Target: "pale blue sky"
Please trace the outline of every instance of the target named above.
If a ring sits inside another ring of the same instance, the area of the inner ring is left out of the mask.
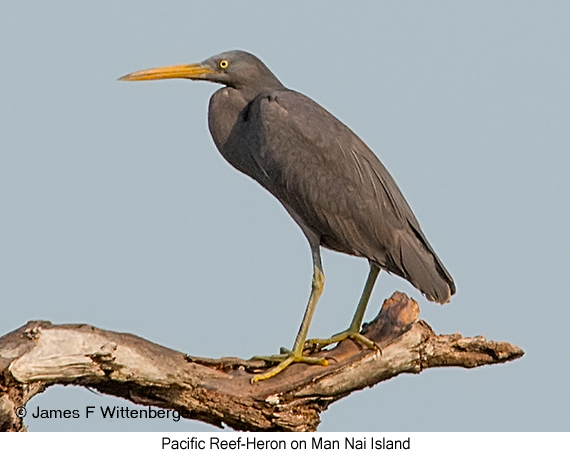
[[[398,288],[419,300],[422,317],[439,333],[460,333],[513,342],[524,349],[527,356],[513,363],[476,369],[431,369],[419,375],[402,376],[334,404],[322,417],[321,431],[568,430],[570,398],[567,355],[569,251],[570,87],[570,4],[566,2],[316,2],[126,2],[4,2],[0,14],[0,213],[0,335],[17,328],[32,319],[91,324],[102,328],[133,333],[180,351],[211,357],[271,353],[293,343],[309,294],[312,265],[306,239],[278,202],[253,182],[230,167],[216,151],[207,129],[207,103],[216,86],[201,82],[177,81],[120,84],[116,78],[138,69],[199,61],[224,50],[241,49],[257,54],[287,86],[311,96],[352,128],[374,150],[398,182],[429,239],[456,281],[458,294],[444,307],[429,303],[403,279],[381,274],[366,317],[375,316],[383,299]],[[323,256],[327,282],[309,335],[325,337],[348,326],[366,277],[366,261],[326,251]],[[192,421],[143,422],[29,419],[29,430],[207,430],[211,427]],[[115,405],[123,402],[70,387],[54,388],[33,399],[29,407],[84,409],[85,405]]]

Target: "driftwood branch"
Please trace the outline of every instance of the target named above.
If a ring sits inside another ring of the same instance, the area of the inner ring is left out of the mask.
[[[26,429],[19,411],[33,396],[56,384],[70,384],[92,388],[102,393],[118,396],[138,404],[176,410],[184,417],[203,421],[221,427],[225,425],[241,430],[314,431],[319,423],[319,414],[335,401],[357,390],[374,385],[403,373],[418,373],[430,367],[453,366],[472,367],[509,361],[521,357],[524,353],[520,348],[505,342],[488,341],[483,337],[463,338],[460,334],[436,335],[428,324],[418,318],[418,303],[397,291],[383,306],[377,317],[363,328],[363,333],[379,345],[380,350],[370,350],[350,340],[344,341],[331,350],[315,351],[316,356],[326,356],[330,364],[326,366],[294,364],[272,379],[253,384],[249,381],[255,373],[263,371],[266,365],[263,361],[248,361],[235,358],[209,359],[192,357],[160,346],[133,335],[102,330],[88,325],[55,325],[42,321],[34,321],[0,338],[0,431],[22,431]]]

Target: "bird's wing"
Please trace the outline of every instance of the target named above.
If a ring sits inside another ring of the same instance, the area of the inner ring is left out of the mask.
[[[420,281],[428,272],[416,266],[440,267],[437,272],[449,285],[449,291],[454,292],[453,281],[437,257],[424,235],[415,217],[392,177],[375,155],[351,130],[314,101],[299,93],[289,90],[279,90],[259,96],[251,105],[247,120],[249,140],[253,157],[264,174],[258,181],[298,215],[307,226],[319,234],[323,245],[339,251],[369,258],[387,270],[406,278],[427,295],[429,283]],[[438,289],[432,297],[440,299],[445,296]]]
[[[363,223],[376,222],[396,230],[411,226],[421,231],[419,224],[392,177],[375,155],[352,131],[324,109],[306,96],[289,90],[281,90],[259,98],[251,105],[250,122],[255,125],[256,146],[252,151],[257,162],[267,176],[267,187],[305,217],[315,214],[324,217],[356,220],[360,213],[365,213],[367,220]]]

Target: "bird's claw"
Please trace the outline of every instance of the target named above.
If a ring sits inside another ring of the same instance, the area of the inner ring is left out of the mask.
[[[251,384],[259,381],[268,379],[276,375],[293,363],[297,363],[316,364],[325,366],[329,364],[328,360],[324,358],[311,357],[300,354],[295,354],[282,347],[282,351],[287,350],[289,353],[282,353],[278,355],[264,356],[255,356],[251,359],[262,360],[269,362],[278,362],[279,364],[275,367],[264,373],[259,374],[251,378]]]
[[[308,349],[312,351],[318,351],[327,346],[333,344],[338,343],[344,340],[349,338],[361,343],[368,348],[378,350],[381,354],[381,350],[376,343],[366,337],[360,333],[354,331],[346,330],[346,331],[336,334],[331,337],[327,339],[309,339],[305,344],[305,349]]]

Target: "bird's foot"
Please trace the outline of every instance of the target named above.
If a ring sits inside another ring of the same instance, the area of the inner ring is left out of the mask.
[[[316,351],[320,350],[325,347],[329,345],[337,343],[349,338],[361,343],[367,347],[373,349],[380,350],[376,343],[361,334],[357,331],[353,331],[349,329],[340,333],[336,334],[331,337],[327,339],[309,339],[305,344],[305,348]]]
[[[277,366],[264,373],[258,374],[251,379],[252,383],[268,379],[276,375],[293,363],[297,363],[316,364],[325,366],[328,365],[328,359],[305,356],[300,353],[295,353],[281,347],[281,353],[277,355],[263,356],[254,356],[251,360],[263,360],[269,362],[275,362],[279,363]]]

